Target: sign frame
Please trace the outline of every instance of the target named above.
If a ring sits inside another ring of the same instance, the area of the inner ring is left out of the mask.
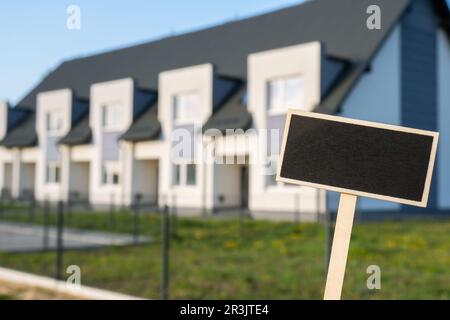
[[[426,207],[428,199],[436,156],[439,137],[439,133],[431,131],[405,127],[349,118],[325,114],[311,112],[294,109],[288,109],[285,125],[284,133],[278,165],[276,179],[278,181],[337,192],[382,200],[421,207]],[[376,128],[422,135],[431,136],[433,139],[425,182],[422,195],[422,199],[418,201],[378,194],[327,185],[283,177],[281,175],[281,168],[283,163],[288,134],[291,123],[291,117],[296,115],[338,122]]]

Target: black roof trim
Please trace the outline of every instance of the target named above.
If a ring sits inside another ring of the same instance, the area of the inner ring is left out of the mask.
[[[62,138],[60,139],[58,143],[64,145],[71,146],[89,144],[92,139],[92,131],[89,124],[89,113],[87,113],[79,119],[73,126],[71,130]]]
[[[157,98],[153,99],[135,120],[131,125],[126,132],[119,137],[119,140],[122,140],[130,142],[138,142],[145,141],[156,140],[160,137],[161,129],[161,125],[158,119],[158,102]]]
[[[396,24],[393,22],[385,33],[383,38],[367,60],[353,63],[352,68],[345,68],[349,72],[344,76],[341,75],[339,81],[335,81],[335,86],[330,90],[330,94],[324,97],[321,103],[314,110],[315,112],[331,114],[339,112],[341,107],[364,72],[369,69],[372,61],[392,32]],[[450,10],[445,0],[431,0],[436,14],[440,19],[440,25],[445,31],[450,42]],[[398,15],[394,22],[398,22],[412,4],[412,1],[410,0],[398,14]]]
[[[7,148],[20,148],[33,147],[37,145],[38,139],[35,127],[35,112],[28,111],[28,116],[25,116],[16,126],[15,125],[1,142],[0,145],[1,145]]]
[[[221,107],[211,116],[202,128],[202,132],[206,134],[208,130],[218,130],[223,133],[228,129],[234,130],[239,129],[246,130],[252,126],[252,117],[243,103],[244,97],[246,93],[246,85],[240,81],[222,103]]]
[[[23,97],[16,107],[22,109],[35,109],[36,95],[40,92],[70,87],[80,97],[88,98],[91,84],[125,78],[134,78],[139,87],[158,89],[158,73],[162,70],[169,70],[204,63],[212,63],[219,74],[246,80],[247,56],[252,53],[314,41],[319,41],[324,44],[327,57],[347,61],[351,64],[321,99],[321,103],[315,110],[319,112],[335,113],[346,99],[388,36],[413,0],[311,0],[294,6],[252,17],[196,31],[141,44],[63,62]],[[365,8],[373,3],[379,5],[383,12],[383,29],[374,33],[360,26],[365,23]],[[34,125],[22,125],[23,131],[22,136],[28,135],[27,139],[19,139],[16,129],[11,131],[4,140],[13,145],[16,140],[18,145],[28,145],[37,140]],[[441,24],[450,39],[450,15],[448,6],[445,0],[431,0]],[[225,112],[221,106],[216,113]],[[224,120],[214,115],[211,119]],[[29,123],[28,117],[23,123]],[[265,36],[254,36],[260,33]]]

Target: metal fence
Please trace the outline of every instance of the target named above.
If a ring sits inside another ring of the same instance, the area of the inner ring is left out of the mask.
[[[128,206],[118,203],[112,195],[109,202],[105,201],[103,208],[94,208],[86,195],[72,193],[67,202],[36,201],[33,196],[33,192],[28,192],[16,199],[10,197],[8,191],[3,191],[0,198],[0,251],[19,253],[29,252],[51,254],[51,266],[41,272],[62,280],[65,275],[64,266],[75,259],[77,250],[96,250],[94,258],[107,259],[103,255],[110,247],[118,247],[131,250],[137,248],[156,245],[160,248],[159,269],[161,282],[158,294],[161,299],[170,299],[170,270],[175,273],[173,263],[179,268],[181,258],[170,254],[172,243],[178,244],[185,228],[195,228],[195,222],[187,224],[180,220],[186,209],[181,205],[188,201],[180,195],[162,196],[162,206],[157,205],[155,195],[135,195]],[[244,206],[229,207],[209,212],[204,215],[201,208],[197,210],[197,220],[228,220],[237,231],[233,236],[239,241],[245,242],[253,217],[251,212]],[[324,212],[307,221],[315,221],[325,236],[323,242],[323,265],[324,275],[328,264],[335,220],[335,213]],[[290,212],[290,222],[297,227],[304,224],[302,211]],[[212,246],[216,245],[213,238],[199,238],[198,242],[207,242]],[[94,282],[97,286],[115,287],[106,282]],[[130,272],[129,268],[125,267],[123,272]],[[148,260],[147,256],[142,256],[141,260]],[[113,260],[117,264],[121,264],[120,260]],[[118,274],[118,278],[123,276]]]

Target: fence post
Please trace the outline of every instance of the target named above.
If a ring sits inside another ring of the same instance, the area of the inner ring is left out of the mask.
[[[66,218],[67,216],[67,222],[66,220],[67,225],[70,225],[72,223],[73,213],[73,207],[76,202],[74,200],[78,198],[78,192],[69,192],[69,197],[68,195]]]
[[[161,300],[169,300],[169,233],[170,229],[169,222],[169,207],[165,204],[163,211],[161,230],[162,242],[162,271],[161,294]]]
[[[115,229],[115,208],[115,198],[114,193],[111,193],[110,196],[109,216],[109,226],[111,230]]]
[[[43,250],[45,250],[49,249],[49,221],[50,205],[48,200],[47,197],[44,201],[43,216]]]
[[[57,212],[57,233],[56,256],[56,279],[58,280],[62,280],[63,257],[64,250],[63,246],[63,235],[64,219],[63,215],[64,215],[63,209],[64,210],[62,201],[58,201]]]
[[[239,218],[238,230],[239,238],[242,239],[244,234],[243,227],[244,229],[244,212],[245,208],[244,207],[243,197],[241,194],[240,198],[241,202],[240,200],[241,205],[238,209],[238,220]]]
[[[0,219],[2,219],[4,214],[3,215],[4,211],[3,209],[4,203],[4,199],[5,201],[4,194],[4,189],[2,189],[0,195]]]
[[[34,194],[35,193],[31,192],[29,194],[29,207],[28,209],[29,221],[32,222],[34,221],[35,213],[35,201]]]
[[[135,200],[133,206],[133,213],[134,211],[133,220],[133,235],[134,243],[136,244],[138,243],[140,230],[139,227],[139,220],[140,206],[142,195],[139,193],[135,195]]]
[[[172,205],[172,219],[171,230],[171,234],[174,236],[176,236],[177,218],[177,206],[176,195],[174,192],[173,196]]]

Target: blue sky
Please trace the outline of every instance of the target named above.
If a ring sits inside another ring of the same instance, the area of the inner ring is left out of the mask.
[[[303,0],[228,0],[224,1],[202,0],[189,1],[185,0],[130,0],[126,1],[104,0],[76,0],[68,1],[62,0],[31,1],[17,0],[15,1],[0,1],[0,20],[2,24],[0,31],[0,100],[8,99],[13,104],[19,101],[21,97],[62,61],[111,49],[121,47],[202,28],[300,3]],[[78,5],[81,10],[81,29],[69,31],[66,26],[67,15],[66,10],[70,4]]]

